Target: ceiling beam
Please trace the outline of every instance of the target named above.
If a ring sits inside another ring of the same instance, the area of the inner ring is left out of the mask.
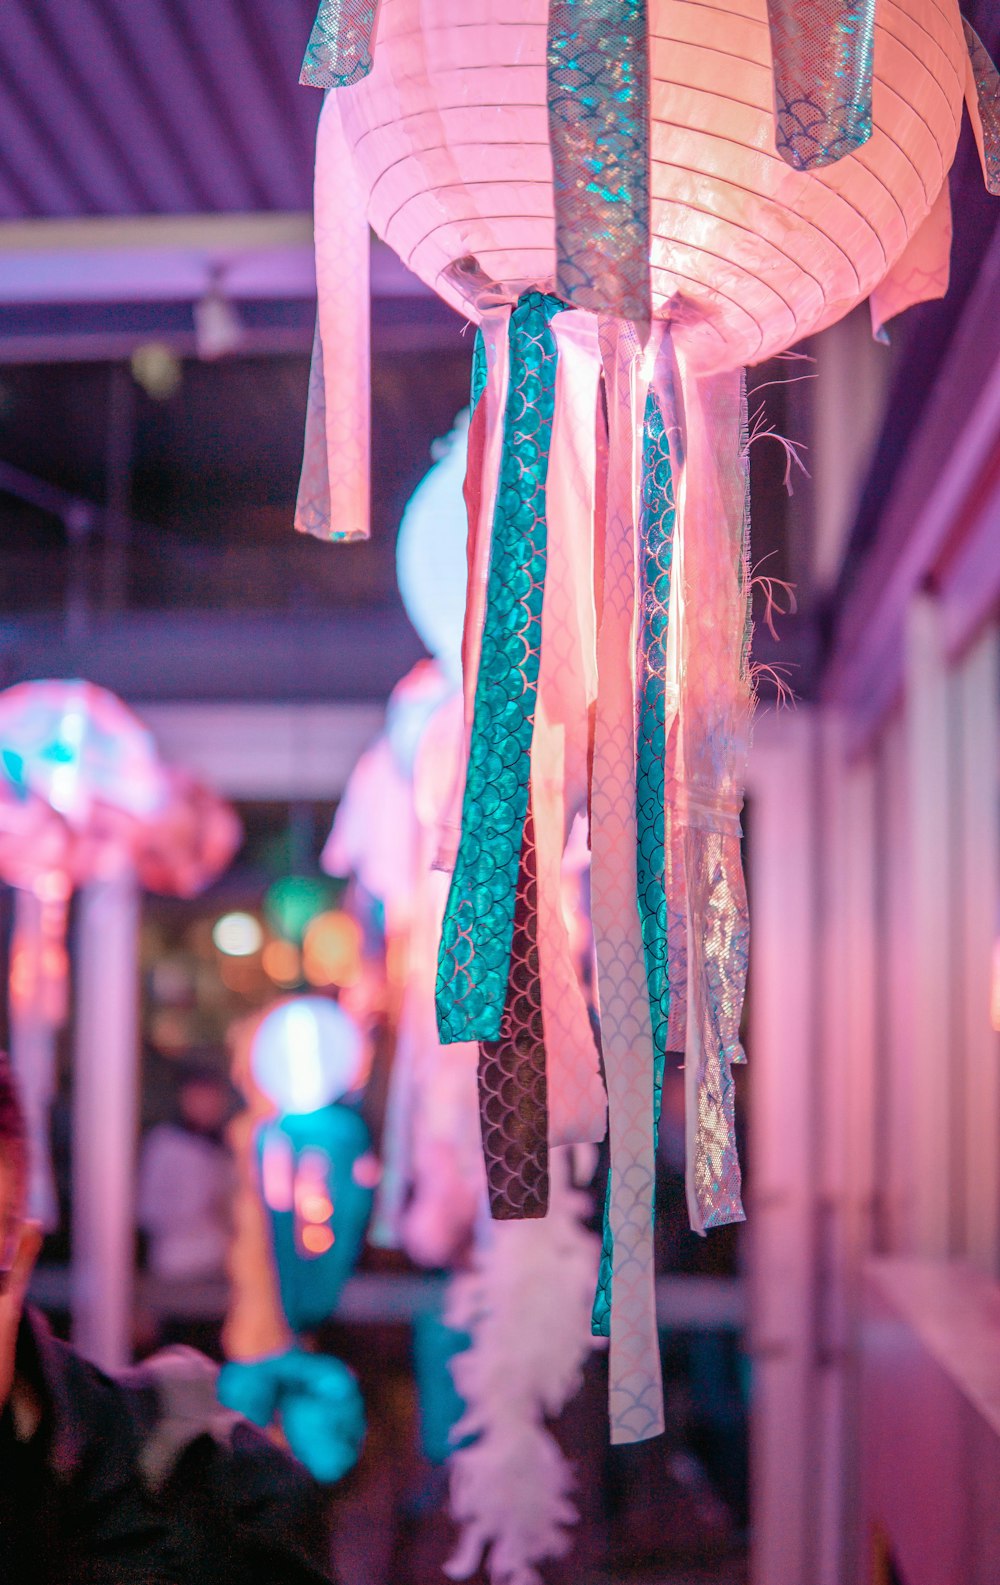
[[[75,220],[34,220],[0,223],[0,302],[6,305],[162,302],[194,302],[213,287],[234,300],[314,298],[316,292],[312,215],[297,213],[86,218]],[[372,297],[430,297],[429,290],[383,242],[372,238]]]

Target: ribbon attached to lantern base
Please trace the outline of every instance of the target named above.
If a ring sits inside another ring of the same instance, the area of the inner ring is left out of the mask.
[[[610,1414],[612,1442],[635,1441],[658,1434],[664,1426],[655,1307],[652,1224],[655,1190],[654,1111],[654,1045],[644,948],[638,910],[635,708],[632,661],[636,600],[634,499],[636,412],[644,412],[649,376],[634,327],[611,319],[601,326],[609,421],[607,504],[602,546],[597,555],[604,571],[598,634],[599,690],[595,723],[591,804],[592,912],[597,962],[604,1066],[608,1090],[611,1161],[602,1269],[594,1310],[594,1331],[610,1333]]]
[[[683,597],[679,775],[674,816],[683,830],[688,929],[688,1009],[685,1058],[688,1209],[693,1230],[700,1231],[742,1219],[731,1066],[744,1060],[739,1035],[747,965],[748,926],[739,827],[752,696],[749,666],[748,490],[745,376],[741,372],[700,378],[679,361],[684,408],[685,460],[680,509]]]
[[[324,100],[317,135],[314,203],[318,306],[310,375],[302,467],[295,512],[295,528],[318,538],[344,542],[369,538],[370,487],[370,235],[364,198],[343,128],[338,94],[328,93]]]

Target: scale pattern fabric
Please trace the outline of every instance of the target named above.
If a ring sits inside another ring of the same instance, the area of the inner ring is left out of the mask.
[[[498,1041],[481,1042],[479,1064],[480,1118],[491,1216],[496,1220],[521,1220],[542,1217],[547,1213],[549,1196],[549,1161],[547,1087],[537,931],[538,927],[537,867],[533,821],[530,803],[525,820],[517,884],[509,978]]]
[[[552,431],[557,354],[551,321],[565,305],[534,290],[524,295],[509,318],[509,369],[502,458],[493,533],[460,839],[441,942],[437,990],[437,1015],[442,1041],[498,1040],[510,965],[518,871],[528,799],[530,751],[534,725],[547,545],[546,482]]]
[[[670,441],[657,392],[651,388],[647,396],[643,437],[640,518],[636,714],[637,892],[651,1014],[654,1054],[654,1126],[659,1123],[671,996],[668,961],[664,831],[667,688],[667,640],[675,517]]]
[[[343,131],[341,95],[328,94],[324,101],[318,126],[314,191],[314,227],[317,270],[318,310],[309,387],[303,459],[294,520],[296,529],[322,539],[346,543],[369,538],[370,482],[370,237],[363,197]]]
[[[328,90],[350,85],[371,72],[374,35],[378,11],[378,0],[322,0],[307,46],[299,78],[301,85]]]
[[[635,767],[637,909],[643,948],[653,1050],[653,1100],[651,1124],[654,1151],[659,1120],[672,997],[669,974],[665,844],[665,775],[668,697],[667,646],[675,518],[674,492],[670,440],[660,396],[653,385],[646,395],[642,443],[636,602]],[[613,1289],[614,1241],[610,1223],[611,1191],[615,1168],[612,1161],[605,1204],[601,1259],[592,1323],[595,1335],[610,1336]],[[670,703],[672,717],[676,712],[676,686]],[[671,402],[670,425],[676,427]]]
[[[773,59],[777,150],[785,161],[796,170],[806,171],[834,164],[868,141],[872,134],[872,82],[876,0],[780,0],[767,0]]]
[[[970,66],[970,85],[967,98],[982,162],[987,189],[992,195],[1000,195],[1000,75],[981,39],[968,22],[963,23],[969,50]]]
[[[595,559],[603,571],[598,637],[599,692],[594,733],[591,821],[591,907],[597,961],[603,1055],[608,1094],[611,1168],[607,1225],[612,1279],[599,1287],[593,1313],[594,1329],[610,1326],[609,1401],[612,1442],[629,1442],[657,1435],[664,1425],[656,1319],[652,1226],[655,1185],[653,1138],[653,1044],[644,954],[637,904],[637,830],[635,784],[635,705],[632,670],[635,599],[635,528],[631,481],[635,412],[642,413],[645,400],[643,363],[635,328],[609,319],[601,324],[609,423],[607,501],[603,543]]]
[[[683,771],[678,812],[684,831],[688,918],[689,1008],[685,1057],[688,1208],[692,1227],[699,1232],[743,1218],[739,1161],[736,1147],[732,1064],[744,1060],[739,1036],[747,963],[748,928],[742,868],[740,823],[751,701],[748,653],[747,503],[748,497],[745,379],[737,373],[701,379],[680,363],[685,423],[685,484],[681,522],[684,605],[680,709]]]
[[[547,48],[549,136],[552,154],[557,253],[556,290],[574,307],[607,312],[638,322],[648,322],[652,313],[649,261],[650,249],[648,34],[646,0],[554,0],[549,9]]]

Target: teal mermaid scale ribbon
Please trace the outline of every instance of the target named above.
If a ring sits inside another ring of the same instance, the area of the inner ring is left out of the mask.
[[[875,0],[767,0],[773,62],[777,151],[785,162],[797,170],[810,170],[833,164],[864,144],[872,135],[872,95]]]
[[[474,343],[470,387],[470,413],[474,414],[487,384],[489,373],[487,351],[481,328],[477,327]]]
[[[670,1010],[664,813],[665,793],[667,639],[675,525],[676,519],[670,439],[660,401],[652,387],[648,392],[644,415],[637,593],[638,611],[636,654],[636,765],[637,903],[643,944],[653,1043],[653,1139],[659,1126]],[[610,1336],[613,1242],[610,1224],[611,1178],[609,1174],[605,1205],[600,1271],[592,1316],[593,1335]]]
[[[379,0],[321,0],[302,64],[299,80],[301,85],[325,90],[348,86],[368,75],[372,69],[374,38]]]
[[[551,296],[533,290],[522,295],[511,315],[508,334],[509,369],[500,475],[495,509],[479,669],[476,686],[461,835],[441,936],[436,992],[437,1025],[442,1043],[499,1040],[508,984],[519,864],[528,802],[529,769],[538,679],[547,541],[546,486],[554,411],[557,350],[551,321],[566,305]]]
[[[643,323],[651,318],[649,150],[649,80],[646,0],[552,0],[549,9],[547,49],[547,96],[556,226],[557,290],[571,305]]]

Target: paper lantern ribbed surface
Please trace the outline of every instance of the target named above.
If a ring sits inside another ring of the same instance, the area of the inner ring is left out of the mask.
[[[773,80],[766,0],[719,0],[713,5],[691,5],[688,0],[651,0],[649,11],[651,258],[654,313],[671,318],[702,366],[731,367],[762,359],[838,318],[868,295],[902,253],[937,197],[953,159],[962,111],[968,59],[958,8],[928,0],[881,4],[875,12],[873,131],[863,146],[835,164],[810,171],[793,170],[776,153]],[[484,277],[514,290],[556,279],[552,171],[546,104],[546,11],[537,0],[383,0],[373,72],[341,95],[345,130],[368,201],[370,224],[423,280],[453,304],[474,315]],[[463,259],[475,259],[479,271],[462,280]]]

